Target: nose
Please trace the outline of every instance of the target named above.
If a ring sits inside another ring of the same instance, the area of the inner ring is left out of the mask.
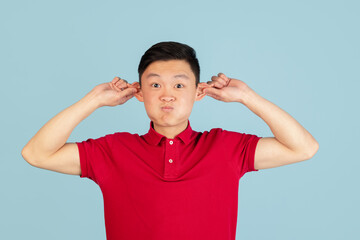
[[[170,101],[174,101],[175,98],[171,91],[172,90],[170,90],[166,88],[165,87],[162,93],[160,98],[162,101],[166,101],[166,102]]]

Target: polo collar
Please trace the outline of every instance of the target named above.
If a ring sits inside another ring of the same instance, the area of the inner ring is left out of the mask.
[[[147,142],[153,145],[158,145],[164,137],[166,140],[166,136],[160,134],[154,130],[153,125],[153,121],[150,121],[150,128],[148,132],[144,136]],[[188,144],[190,142],[191,136],[193,131],[190,125],[190,121],[188,119],[188,124],[186,129],[174,137],[180,139],[186,144]]]

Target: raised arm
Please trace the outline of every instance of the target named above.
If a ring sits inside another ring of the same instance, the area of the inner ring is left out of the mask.
[[[25,146],[21,152],[24,159],[33,166],[67,174],[77,175],[81,175],[79,155],[78,149],[76,143],[67,143],[68,138],[75,127],[98,108],[104,106],[112,106],[121,105],[134,96],[134,93],[137,92],[137,82],[130,84],[116,76],[111,82],[100,84],[94,88],[80,100],[59,113],[51,119],[35,134]]]
[[[317,142],[311,134],[298,122],[288,113],[273,103],[263,98],[251,89],[249,89],[243,104],[246,106],[259,117],[264,120],[271,130],[274,136],[260,139],[255,152],[255,161],[254,165],[255,169],[260,169],[271,168],[294,163],[312,158],[317,151],[319,146]]]
[[[254,165],[255,169],[260,169],[271,168],[298,162],[312,158],[319,148],[319,144],[309,132],[289,114],[276,105],[260,96],[243,82],[240,80],[229,78],[222,73],[219,73],[218,76],[213,76],[211,81],[206,84],[202,83],[201,87],[203,88],[206,94],[218,100],[226,102],[238,102],[243,104],[254,113],[262,119],[270,128],[274,136],[260,139],[257,145],[255,153],[255,161]]]

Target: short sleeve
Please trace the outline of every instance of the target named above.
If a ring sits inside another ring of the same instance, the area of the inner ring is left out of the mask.
[[[222,138],[222,143],[224,150],[227,154],[229,156],[230,160],[234,164],[237,174],[239,180],[245,173],[253,171],[259,171],[254,168],[255,152],[257,144],[261,137],[252,134],[248,134],[231,131],[223,130],[221,129]]]
[[[92,180],[99,185],[99,183],[104,176],[108,173],[109,168],[109,164],[111,161],[111,154],[108,142],[108,135],[106,136],[95,139],[90,138],[85,141],[80,142],[76,142],[79,150],[79,154],[81,170],[80,178],[88,178]]]

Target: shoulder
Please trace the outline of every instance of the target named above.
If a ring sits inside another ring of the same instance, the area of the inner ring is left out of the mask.
[[[126,141],[130,141],[134,139],[138,139],[140,135],[127,132],[116,132],[114,133],[105,135],[104,138],[109,142],[117,141],[121,141],[125,140]]]
[[[199,135],[211,135],[222,134],[220,133],[224,130],[220,128],[211,128],[213,129],[203,131],[201,132],[193,131],[195,132]]]
[[[259,139],[259,137],[258,136],[254,134],[241,132],[223,129],[224,128],[214,128],[208,131],[204,132],[205,133],[206,133],[210,136],[208,137],[213,137],[223,142],[232,142],[251,141]]]
[[[233,136],[248,135],[245,133],[239,132],[227,130],[222,128],[213,128],[208,131],[204,131],[203,134],[211,135],[222,136],[226,137],[229,136]]]
[[[221,128],[211,128],[213,129],[202,131],[204,132],[195,132],[197,136],[206,137],[226,137],[237,136],[244,135],[244,133],[237,132],[233,131],[226,130]]]
[[[226,137],[228,133],[227,131],[221,128],[211,128],[213,129],[202,131],[193,131],[193,137],[199,141],[204,140],[202,141],[220,142],[223,140],[223,137]]]
[[[92,142],[102,144],[111,144],[114,142],[126,140],[130,140],[134,138],[137,138],[135,137],[139,135],[138,134],[134,134],[127,132],[117,132],[109,134],[108,134],[95,138],[89,138],[83,142]]]

